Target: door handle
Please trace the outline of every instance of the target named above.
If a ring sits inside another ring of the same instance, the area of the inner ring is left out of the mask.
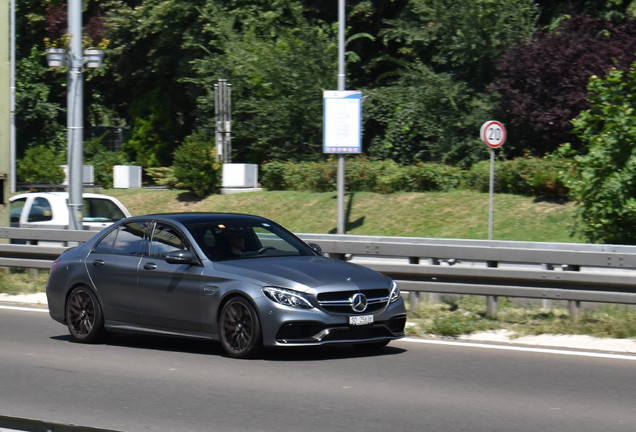
[[[105,264],[103,260],[99,259],[92,261],[92,265],[98,267],[103,266]]]
[[[158,266],[154,263],[147,263],[142,267],[146,270],[155,270],[157,267]]]

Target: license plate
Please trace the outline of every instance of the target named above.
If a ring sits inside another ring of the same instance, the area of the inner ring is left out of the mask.
[[[365,325],[373,323],[374,319],[373,315],[362,315],[360,316],[350,316],[349,319],[349,324],[354,326]]]

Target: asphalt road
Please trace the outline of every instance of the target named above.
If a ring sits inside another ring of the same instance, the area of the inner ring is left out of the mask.
[[[103,345],[81,345],[70,341],[65,327],[52,321],[46,313],[0,309],[0,415],[126,431],[301,431],[532,431],[589,432],[634,431],[636,426],[636,361],[534,352],[523,352],[461,346],[416,343],[408,341],[393,342],[376,356],[359,356],[349,347],[274,351],[257,360],[237,361],[223,356],[220,347],[212,343],[127,335],[114,335]]]

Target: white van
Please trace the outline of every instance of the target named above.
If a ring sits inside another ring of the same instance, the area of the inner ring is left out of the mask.
[[[35,228],[67,229],[69,225],[68,192],[34,192],[15,195],[9,198],[10,204],[10,227]],[[100,230],[116,221],[132,215],[121,202],[115,198],[107,195],[92,193],[83,193],[83,225],[85,229],[94,230]]]

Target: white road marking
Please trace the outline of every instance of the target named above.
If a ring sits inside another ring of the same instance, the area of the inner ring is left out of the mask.
[[[40,308],[26,307],[12,306],[4,305],[0,305],[0,309],[16,310],[23,311],[40,312],[44,312],[48,313],[49,311],[48,309]]]
[[[451,341],[411,338],[404,338],[399,341],[414,343],[444,345],[457,346],[488,349],[516,351],[564,355],[616,359],[636,361],[636,355],[626,355],[588,351],[570,350],[563,349],[545,348],[525,347],[513,345],[507,345],[491,344],[472,342]]]

